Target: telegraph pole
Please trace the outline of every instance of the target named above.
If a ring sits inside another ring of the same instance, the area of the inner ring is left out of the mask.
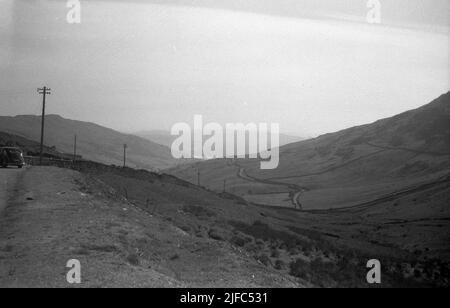
[[[76,161],[77,151],[77,136],[75,133],[74,138],[74,150],[73,159],[74,163]]]
[[[42,165],[43,151],[44,137],[45,117],[45,113],[46,95],[51,95],[51,89],[44,86],[43,88],[38,88],[37,90],[40,95],[43,95],[42,113],[41,124],[41,132],[40,151],[40,165]]]
[[[126,154],[127,144],[124,144],[123,149],[124,147],[124,155],[123,168],[127,167],[126,166]]]

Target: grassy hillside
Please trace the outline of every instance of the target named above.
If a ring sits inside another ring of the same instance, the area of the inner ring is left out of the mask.
[[[316,173],[359,159],[368,162],[377,168],[365,173],[364,179],[378,179],[383,176],[396,178],[405,176],[430,174],[441,169],[440,164],[449,162],[450,148],[450,93],[447,93],[429,104],[415,110],[409,111],[391,118],[381,120],[371,124],[352,128],[339,132],[322,136],[315,139],[286,146],[281,149],[281,165],[272,172],[267,171],[262,177],[280,177],[299,176]],[[349,174],[349,178],[360,179],[357,173],[365,170],[355,170],[354,174]],[[375,158],[368,159],[364,157],[372,154]]]
[[[385,195],[434,180],[450,172],[450,92],[429,104],[417,109],[367,125],[352,128],[313,139],[292,144],[282,147],[280,151],[280,166],[274,170],[260,170],[258,160],[218,160],[177,167],[167,172],[194,183],[197,181],[197,171],[200,170],[202,183],[210,189],[221,191],[226,179],[228,191],[257,203],[293,207],[295,196],[305,209],[323,209],[353,206],[376,199]]]
[[[98,161],[109,164],[114,164],[121,165],[123,161],[123,144],[128,144],[128,149],[127,154],[129,166],[141,168],[154,169],[172,166],[174,162],[170,153],[170,149],[142,138],[131,135],[127,135],[92,123],[69,120],[56,115],[46,116],[46,122],[45,144],[49,146],[55,146],[58,151],[72,153],[74,136],[76,133],[78,142],[78,153],[87,159]],[[12,134],[18,135],[31,140],[36,141],[40,141],[40,129],[41,117],[35,116],[17,116],[15,117],[0,117],[0,130]]]

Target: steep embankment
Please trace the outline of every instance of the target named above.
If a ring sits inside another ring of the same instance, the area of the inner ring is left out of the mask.
[[[332,286],[366,286],[365,275],[366,262],[376,254],[391,271],[385,275],[385,285],[431,284],[444,285],[448,268],[448,236],[449,212],[448,205],[449,177],[444,178],[437,182],[419,186],[357,207],[336,211],[300,211],[248,204],[238,197],[224,193],[217,194],[164,174],[160,175],[128,169],[113,168],[92,163],[84,163],[77,166],[82,172],[90,175],[115,188],[118,193],[149,213],[160,215],[187,233],[200,238],[209,238],[230,243],[234,248],[254,258],[270,269],[274,269],[288,277],[293,276],[301,278],[298,283],[309,285]],[[421,274],[411,280],[411,272],[417,271]],[[438,268],[438,276],[429,271]]]

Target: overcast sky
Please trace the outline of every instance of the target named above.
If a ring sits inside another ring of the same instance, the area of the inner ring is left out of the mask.
[[[91,1],[82,1],[82,22],[79,26],[66,24],[66,0],[0,0],[0,115],[39,114],[41,100],[35,89],[46,84],[54,90],[48,101],[48,112],[74,119],[90,121],[126,132],[153,129],[169,129],[176,121],[192,122],[194,114],[202,114],[207,122],[278,122],[282,131],[311,136],[377,120],[424,104],[450,89],[450,0],[381,0],[382,25],[371,25],[365,22],[367,11],[365,0],[248,0]]]

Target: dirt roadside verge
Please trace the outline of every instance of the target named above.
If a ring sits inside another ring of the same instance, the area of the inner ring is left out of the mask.
[[[211,240],[194,238],[177,228],[136,208],[126,201],[108,197],[108,187],[98,187],[86,182],[86,178],[78,172],[52,167],[33,167],[25,172],[20,182],[16,187],[16,193],[0,218],[0,287],[72,287],[66,280],[66,275],[69,270],[66,266],[68,259],[78,259],[81,264],[82,287],[237,287],[261,287],[280,286],[297,287],[294,282],[267,271],[249,258],[234,250],[225,243]]]
[[[1,168],[0,171],[0,216],[5,207],[6,207],[10,197],[14,194],[14,190],[17,182],[23,175],[24,169],[10,168]]]

